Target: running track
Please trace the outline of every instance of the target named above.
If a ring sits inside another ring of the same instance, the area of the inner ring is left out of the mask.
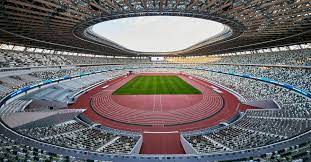
[[[206,84],[199,80],[195,81],[184,75],[179,75],[179,77],[201,91],[203,95],[112,95],[112,93],[137,75],[132,75],[125,78],[119,82],[104,89],[92,97],[91,104],[91,108],[103,117],[115,121],[127,124],[140,125],[165,125],[163,126],[175,125],[191,123],[208,118],[215,114],[223,108],[223,99],[220,95],[209,88]],[[191,102],[193,100],[198,100],[197,98],[201,99],[196,103]],[[182,98],[186,98],[189,102],[184,102]],[[122,105],[114,101],[118,100]],[[131,96],[135,96],[134,100]],[[164,104],[162,100],[166,101]],[[194,103],[191,105],[188,103]],[[136,108],[137,105],[140,108]],[[170,108],[168,109],[168,104]]]
[[[133,101],[120,100],[120,98],[111,95],[113,91],[120,87],[131,79],[134,75],[127,77],[123,76],[104,83],[81,95],[75,103],[69,106],[69,108],[86,108],[84,115],[93,121],[112,128],[130,131],[142,132],[148,132],[148,136],[144,134],[144,140],[141,153],[161,153],[165,154],[176,153],[184,153],[180,143],[176,143],[179,133],[174,136],[165,132],[177,131],[177,132],[201,129],[217,125],[221,122],[225,122],[235,115],[238,111],[240,106],[239,102],[235,96],[221,88],[196,78],[190,79],[187,75],[177,74],[181,78],[202,92],[202,96],[190,97],[189,95],[187,100],[194,103],[183,102],[176,104],[183,108],[176,106],[174,110],[174,104],[166,101],[175,102],[171,96],[157,95],[150,95],[153,97],[147,97],[143,95],[141,100]],[[157,140],[163,140],[158,142],[164,145],[158,146],[154,145]],[[163,146],[170,146],[169,150]],[[154,138],[152,138],[152,132],[154,132]],[[147,100],[152,102],[141,102]],[[163,136],[158,136],[160,132]],[[135,104],[141,105],[137,107]],[[168,138],[163,138],[167,135]],[[172,139],[176,136],[175,140]]]

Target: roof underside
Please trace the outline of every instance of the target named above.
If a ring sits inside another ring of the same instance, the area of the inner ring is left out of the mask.
[[[154,0],[150,1],[146,0],[1,0],[0,5],[0,42],[10,44],[59,50],[107,55],[121,55],[125,56],[148,55],[155,55],[151,53],[138,53],[121,48],[117,45],[107,41],[91,38],[87,33],[86,29],[91,26],[97,23],[113,19],[135,16],[162,15],[171,15],[195,17],[213,20],[220,22],[230,27],[232,33],[228,36],[220,36],[215,41],[205,42],[190,49],[168,54],[189,55],[203,55],[241,51],[269,47],[311,42],[311,0],[220,0]]]

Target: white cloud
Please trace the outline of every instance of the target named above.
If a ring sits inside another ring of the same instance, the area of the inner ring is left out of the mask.
[[[92,27],[93,31],[98,34],[110,40],[119,44],[124,47],[135,51],[148,52],[165,52],[176,51],[184,49],[189,47],[208,38],[217,34],[223,30],[224,26],[217,22],[202,19],[186,17],[168,16],[145,16],[143,17],[139,17],[125,18],[108,21],[97,24]]]

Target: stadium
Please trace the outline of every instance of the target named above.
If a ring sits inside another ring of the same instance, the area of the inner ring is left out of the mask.
[[[239,162],[311,162],[311,0],[122,0],[0,0],[0,161],[7,162],[82,162],[87,161],[102,162],[207,162],[211,161],[224,162],[234,161]]]

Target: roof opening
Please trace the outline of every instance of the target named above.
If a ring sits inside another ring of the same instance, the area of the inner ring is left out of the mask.
[[[170,52],[177,51],[185,49],[216,35],[220,33],[224,30],[225,26],[221,23],[209,20],[197,18],[177,16],[143,16],[141,17],[133,17],[117,19],[103,22],[96,24],[91,27],[94,33],[102,37],[120,45],[126,48],[134,51],[145,52]]]

